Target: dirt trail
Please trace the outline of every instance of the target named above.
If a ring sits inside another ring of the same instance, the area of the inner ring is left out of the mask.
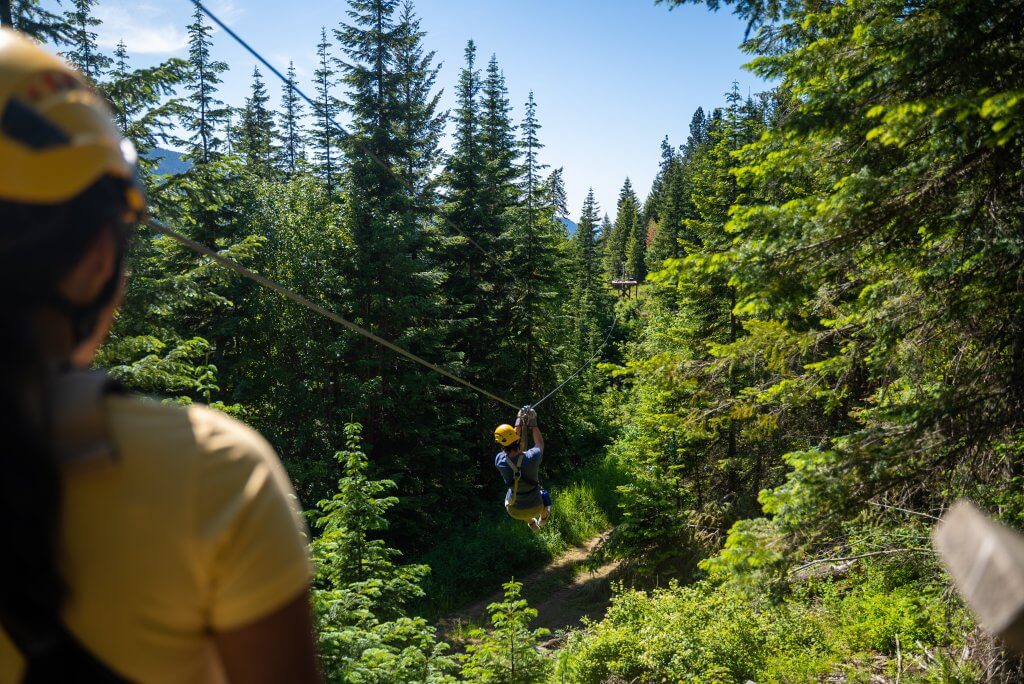
[[[598,618],[603,614],[610,597],[610,584],[619,566],[619,561],[609,562],[590,572],[582,565],[605,536],[599,535],[554,559],[546,566],[522,578],[515,578],[523,583],[523,596],[539,614],[531,627],[547,627],[554,636],[558,631],[578,626],[583,617]],[[468,626],[484,626],[487,621],[487,605],[502,600],[501,590],[462,609],[442,620],[439,626],[441,632],[457,646],[463,629]]]

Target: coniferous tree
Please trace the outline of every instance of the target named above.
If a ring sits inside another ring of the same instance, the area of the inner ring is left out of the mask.
[[[548,635],[550,631],[544,628],[532,630],[528,627],[538,614],[521,596],[522,584],[513,579],[503,585],[504,593],[502,601],[490,604],[488,610],[493,629],[490,633],[479,628],[472,633],[473,642],[467,647],[463,662],[462,675],[466,681],[485,682],[496,684],[537,684],[548,680],[553,664],[538,648],[540,639]]]
[[[72,0],[71,5],[64,15],[64,20],[69,27],[70,49],[64,54],[65,58],[85,75],[90,82],[96,84],[100,82],[104,74],[114,61],[100,51],[97,42],[97,34],[93,29],[101,25],[101,21],[92,14],[96,0]]]
[[[633,236],[637,231],[637,225],[640,221],[638,201],[629,178],[627,178],[620,192],[617,206],[616,219],[614,225],[609,232],[609,236],[605,243],[604,256],[605,275],[610,279],[620,278],[624,275],[631,277],[635,275],[633,271],[626,268],[627,256],[627,249]]]
[[[313,156],[317,173],[325,185],[329,196],[333,196],[336,186],[336,179],[340,165],[340,150],[338,146],[340,133],[335,123],[341,104],[334,94],[336,83],[336,72],[333,66],[334,60],[330,53],[331,44],[328,39],[326,27],[321,27],[321,37],[317,47],[318,66],[314,73],[314,78],[316,85],[316,95],[314,113],[314,123],[311,136],[314,150]]]
[[[303,112],[303,102],[295,91],[296,79],[296,74],[293,62],[289,62],[289,66],[286,76],[286,82],[282,87],[280,118],[279,128],[280,150],[279,161],[280,167],[291,176],[296,172],[297,167],[304,158],[305,135],[302,124]]]
[[[41,0],[1,0],[0,5],[0,25],[11,27],[40,41],[48,42],[55,45],[65,45],[72,42],[73,25],[54,12],[42,6]]]
[[[495,302],[493,289],[498,278],[505,275],[496,273],[492,255],[498,247],[493,217],[489,216],[485,207],[487,175],[487,161],[481,131],[480,91],[482,87],[480,70],[476,67],[476,45],[471,39],[464,50],[465,63],[460,72],[456,88],[455,126],[453,148],[445,168],[445,178],[448,190],[441,222],[445,243],[440,253],[448,271],[446,290],[458,322],[451,331],[453,348],[465,356],[464,368],[471,377],[478,377],[488,368],[487,357],[495,351],[493,345],[496,321],[492,316]],[[471,397],[467,405],[475,412],[481,409]]]
[[[211,27],[206,24],[204,14],[196,7],[192,22],[187,28],[189,39],[189,61],[190,76],[187,86],[190,108],[181,126],[188,132],[189,158],[197,164],[206,164],[214,158],[225,138],[218,137],[218,129],[227,123],[230,111],[217,96],[218,86],[221,82],[220,75],[228,70],[227,64],[213,59],[210,49],[212,44],[210,39]]]
[[[556,218],[564,208],[565,193],[561,178],[561,169],[556,169],[546,180],[542,175],[547,166],[540,159],[540,152],[544,147],[539,135],[541,125],[537,115],[537,105],[532,90],[525,104],[518,142],[521,162],[519,179],[520,205],[512,236],[512,249],[521,268],[517,269],[520,295],[522,300],[520,329],[522,338],[521,362],[527,396],[539,396],[539,392],[553,380],[556,357],[564,348],[565,339],[555,322],[557,310],[553,301],[568,284],[563,281],[559,249],[565,228]]]
[[[175,119],[180,118],[185,111],[185,104],[176,96],[176,88],[189,79],[189,67],[187,61],[177,58],[172,58],[155,66],[139,69],[130,68],[128,49],[122,39],[114,52],[114,64],[107,77],[98,87],[110,104],[116,121],[123,134],[133,142],[139,154],[139,162],[144,174],[151,172],[157,163],[146,155],[161,143],[170,143],[175,140],[173,128]]]
[[[567,202],[567,196],[564,182],[563,173],[564,169],[560,167],[550,173],[544,183],[546,192],[556,211],[557,216],[563,218],[567,218],[569,214]]]
[[[421,131],[408,126],[415,113],[422,126],[430,127],[429,92],[424,83],[433,76],[429,66],[409,71],[398,69],[398,55],[419,49],[419,33],[396,19],[397,0],[353,0],[348,21],[334,32],[346,55],[341,65],[349,96],[346,106],[352,116],[352,132],[346,142],[350,164],[345,178],[348,203],[346,221],[354,252],[349,283],[355,293],[353,314],[385,338],[400,340],[408,350],[441,363],[445,360],[440,323],[443,317],[437,274],[427,259],[433,251],[432,234],[426,230],[431,208],[420,204],[412,192],[430,170],[416,167],[413,178],[403,177],[406,161],[422,147]],[[406,525],[414,515],[420,525],[449,517],[452,511],[438,504],[443,490],[445,501],[461,488],[460,467],[440,439],[424,439],[438,422],[438,381],[367,340],[356,345],[351,364],[361,382],[368,439],[379,467],[385,472],[404,473],[403,489],[418,503],[402,510],[395,534],[413,534]],[[404,455],[409,444],[419,444],[416,460],[411,463]],[[444,482],[445,490],[430,484]]]
[[[404,182],[411,187],[417,203],[422,207],[432,207],[434,200],[426,195],[431,187],[430,176],[440,161],[441,154],[439,144],[447,117],[437,111],[441,92],[433,92],[441,65],[434,65],[435,51],[426,52],[423,47],[424,32],[415,13],[412,0],[403,0],[398,12],[396,27],[395,69],[398,76],[399,86],[396,104],[400,129],[399,136],[409,142],[409,147],[398,163]]]
[[[317,622],[318,650],[327,681],[339,683],[357,681],[417,681],[426,684],[454,684],[455,659],[445,654],[446,645],[437,641],[435,628],[422,618],[408,615],[408,602],[423,596],[422,583],[429,570],[427,565],[399,565],[400,552],[376,537],[390,526],[386,514],[399,499],[384,495],[396,487],[393,481],[371,479],[368,475],[368,460],[360,442],[360,425],[345,425],[345,448],[336,455],[342,470],[335,495],[319,503],[316,524],[323,531],[311,545],[317,569],[312,599]]]
[[[277,132],[273,113],[267,106],[269,96],[258,67],[254,67],[250,95],[246,98],[244,106],[239,113],[239,120],[234,137],[234,152],[244,159],[248,168],[258,174],[265,176],[271,171],[278,152],[276,145]]]
[[[600,222],[598,206],[591,187],[584,201],[581,216],[573,242],[573,292],[569,314],[574,322],[573,331],[574,353],[577,360],[582,361],[595,352],[601,340],[602,326],[606,313],[604,279],[599,241]]]
[[[507,221],[506,211],[515,203],[517,194],[516,181],[519,170],[516,165],[518,154],[507,89],[504,75],[499,66],[496,56],[492,55],[489,61],[481,92],[480,140],[485,161],[484,211],[492,217],[496,224],[493,230],[498,234],[504,232],[505,226],[500,224]]]

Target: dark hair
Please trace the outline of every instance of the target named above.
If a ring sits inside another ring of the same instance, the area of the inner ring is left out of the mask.
[[[7,559],[0,564],[0,616],[15,623],[56,624],[67,591],[58,567],[57,548],[61,511],[61,483],[53,445],[47,386],[51,367],[64,360],[45,358],[34,320],[38,310],[57,300],[56,284],[71,270],[102,230],[111,227],[124,236],[120,218],[124,203],[124,184],[105,177],[69,202],[58,205],[23,204],[0,200],[0,290],[8,299],[4,308],[5,330],[0,336],[0,465],[0,547],[7,549]]]

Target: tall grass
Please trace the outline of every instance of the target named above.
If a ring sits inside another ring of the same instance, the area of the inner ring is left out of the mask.
[[[419,613],[429,618],[436,618],[500,589],[503,582],[542,566],[567,548],[577,545],[609,528],[618,521],[619,512],[616,503],[616,487],[625,482],[625,474],[616,458],[603,454],[599,459],[577,471],[566,484],[547,483],[553,502],[551,517],[541,533],[533,533],[524,523],[512,520],[505,512],[500,500],[496,501],[492,510],[465,527],[456,528],[429,552],[414,561],[431,566],[431,573],[424,585],[426,595],[417,608]]]

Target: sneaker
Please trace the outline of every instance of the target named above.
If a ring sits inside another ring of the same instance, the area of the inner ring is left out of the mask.
[[[528,523],[531,530],[536,531],[540,530],[540,518],[532,518]]]

